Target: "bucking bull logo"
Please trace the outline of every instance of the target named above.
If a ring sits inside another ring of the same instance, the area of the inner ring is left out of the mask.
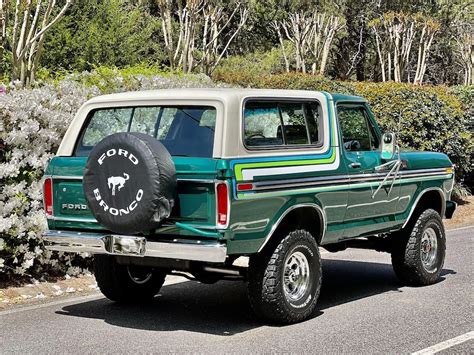
[[[137,207],[138,203],[143,197],[143,189],[138,189],[134,200],[130,202],[126,208],[117,208],[110,206],[103,200],[98,187],[93,190],[95,198],[104,211],[116,216],[127,215]],[[115,155],[122,156],[131,161],[135,165],[139,165],[139,160],[131,153],[123,149],[109,149],[99,157],[98,161],[99,165],[102,165],[105,159]],[[112,176],[107,179],[107,187],[112,190],[112,196],[115,196],[116,192],[116,187],[119,192],[124,187],[126,182],[130,177],[127,173],[123,173],[123,176]]]
[[[109,177],[107,181],[108,183],[108,188],[113,190],[112,191],[112,196],[115,196],[116,188],[117,186],[119,192],[124,186],[126,181],[129,180],[129,176],[127,173],[123,173],[123,177],[119,176],[115,176]]]

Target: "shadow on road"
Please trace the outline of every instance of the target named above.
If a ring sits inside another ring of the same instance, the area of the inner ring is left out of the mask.
[[[167,286],[162,289],[155,301],[147,304],[127,306],[118,305],[106,299],[102,299],[66,306],[56,313],[69,316],[101,319],[110,324],[117,326],[138,329],[157,331],[169,331],[182,330],[219,335],[233,335],[265,325],[252,314],[246,293],[246,283],[222,281],[214,285],[206,285],[194,282],[188,282]],[[338,305],[390,291],[404,292],[399,289],[400,285],[393,272],[391,265],[387,264],[341,260],[323,260],[323,285],[315,317],[322,316],[324,310]],[[443,275],[456,274],[451,270],[443,270]]]

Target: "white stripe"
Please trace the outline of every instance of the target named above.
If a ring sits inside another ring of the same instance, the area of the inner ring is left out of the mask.
[[[454,346],[465,342],[474,339],[474,331],[470,331],[472,332],[469,332],[459,336],[445,341],[434,345],[416,352],[411,355],[417,355],[434,354]]]

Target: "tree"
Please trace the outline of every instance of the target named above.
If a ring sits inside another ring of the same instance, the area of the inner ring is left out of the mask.
[[[439,29],[439,23],[431,17],[424,16],[421,13],[409,14],[401,12],[389,12],[384,14],[379,18],[370,21],[368,25],[372,30],[375,36],[377,54],[382,76],[382,81],[393,80],[397,82],[407,81],[416,84],[421,84],[426,70],[426,62],[435,35]],[[411,75],[413,71],[411,67],[412,63],[412,49],[415,45],[417,55],[413,79]]]
[[[3,75],[3,69],[1,65],[3,63],[3,59],[5,50],[5,46],[7,33],[7,24],[9,5],[9,0],[0,0],[0,80]]]
[[[69,71],[89,71],[98,66],[120,67],[131,66],[142,63],[158,66],[166,59],[160,34],[161,26],[159,19],[151,15],[146,7],[131,4],[129,0],[74,0],[74,4],[68,10],[68,14],[55,26],[47,33],[44,45],[44,51],[40,64],[45,68],[53,72],[64,70]]]
[[[473,49],[474,45],[474,29],[471,23],[463,23],[456,26],[457,34],[455,38],[456,44],[457,44],[460,61],[464,71],[464,79],[463,81],[464,85],[470,85],[474,84],[473,68],[474,62],[474,53]]]
[[[285,39],[289,41],[294,45],[295,53],[296,71],[307,73],[307,59],[311,60],[311,70],[312,74],[319,74],[323,75],[325,72],[332,44],[336,34],[344,27],[344,22],[342,18],[321,12],[315,11],[311,13],[300,12],[288,14],[288,19],[280,21],[273,21],[270,26],[276,31],[281,49],[286,62],[287,71],[289,71],[289,65],[287,51],[285,44]]]
[[[176,1],[170,0],[157,0],[160,11],[162,26],[163,37],[170,68],[179,68],[186,72],[190,72],[198,66],[207,74],[211,74],[227,51],[229,46],[248,20],[248,8],[241,2],[231,3],[233,10],[229,10],[230,6],[226,7],[216,1],[208,0],[180,0]],[[239,13],[237,26],[231,29],[230,24],[236,18]],[[200,58],[195,57],[200,54]]]
[[[27,86],[34,82],[38,63],[42,53],[45,35],[65,14],[73,0],[67,0],[58,13],[54,16],[53,14],[57,8],[56,0],[47,0],[44,2],[41,0],[36,0],[36,4],[31,0],[22,1],[16,0],[15,6],[13,27],[10,41],[12,56],[12,70],[11,79],[15,81],[18,80],[22,86]]]

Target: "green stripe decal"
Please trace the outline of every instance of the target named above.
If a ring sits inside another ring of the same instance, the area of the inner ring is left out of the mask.
[[[245,169],[273,167],[295,166],[308,165],[325,164],[329,164],[334,162],[336,158],[336,150],[332,148],[332,153],[330,157],[322,159],[301,160],[287,161],[264,162],[260,163],[254,163],[240,164],[236,165],[235,170],[236,177],[239,182],[243,180],[242,170]]]

